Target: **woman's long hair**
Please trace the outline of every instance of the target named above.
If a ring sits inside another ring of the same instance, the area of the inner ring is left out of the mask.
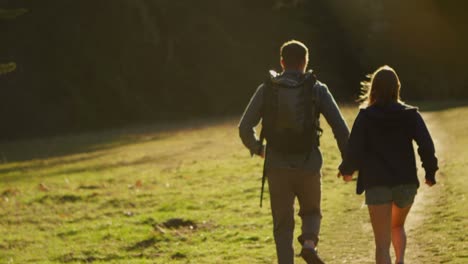
[[[361,107],[365,107],[375,105],[388,105],[395,102],[401,102],[400,97],[400,90],[401,86],[399,78],[394,69],[387,65],[379,67],[374,73],[366,76],[371,80],[361,82],[362,88],[362,94],[359,99],[361,103]]]

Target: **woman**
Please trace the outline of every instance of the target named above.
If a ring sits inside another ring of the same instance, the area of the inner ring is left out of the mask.
[[[396,263],[403,264],[406,244],[406,236],[404,226],[406,217],[410,210],[419,185],[415,157],[413,147],[413,139],[418,144],[418,152],[422,161],[422,166],[425,170],[425,183],[429,186],[436,184],[435,173],[438,168],[433,142],[425,124],[417,108],[407,105],[400,101],[400,82],[395,70],[388,66],[382,66],[370,76],[370,82],[363,82],[363,88],[366,92],[362,99],[364,99],[361,109],[354,123],[349,140],[347,152],[339,170],[345,181],[351,181],[353,172],[359,171],[357,182],[357,193],[362,194],[365,190],[365,197],[374,233],[376,248],[376,264],[391,264],[390,253],[390,244],[392,243],[395,251]]]

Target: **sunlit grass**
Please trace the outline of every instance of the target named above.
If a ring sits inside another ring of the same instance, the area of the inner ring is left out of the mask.
[[[419,245],[424,250],[418,258],[427,259],[432,259],[434,263],[468,263],[468,244],[465,239],[468,229],[468,209],[466,197],[468,183],[464,178],[468,165],[468,151],[466,147],[468,143],[468,138],[466,134],[468,127],[465,117],[468,113],[468,107],[457,106],[444,111],[430,112],[426,116],[429,123],[429,127],[436,137],[436,145],[441,168],[438,174],[439,184],[430,189],[425,196],[429,202],[425,208],[425,217],[421,226],[416,233]]]
[[[251,158],[240,142],[237,133],[237,119],[197,121],[163,127],[155,126],[2,144],[0,150],[4,163],[0,164],[0,263],[106,263],[276,263],[276,256],[272,234],[272,224],[267,192],[263,208],[259,208],[259,196],[262,159]],[[435,259],[452,263],[464,263],[467,255],[463,235],[466,231],[466,210],[462,198],[468,184],[461,177],[466,164],[463,155],[466,151],[460,143],[467,141],[463,134],[467,125],[460,125],[455,116],[468,114],[468,107],[429,114],[430,122],[434,129],[448,127],[453,133],[453,140],[445,140],[443,131],[437,135],[451,151],[450,156],[444,156],[442,173],[454,177],[442,176],[439,185],[429,190],[426,200],[421,201],[427,217],[409,233],[409,260],[426,260],[418,263],[440,263],[430,261]],[[336,178],[336,170],[340,157],[330,129],[324,124],[325,132],[321,142],[324,155],[323,182],[323,221],[320,246],[320,253],[328,263],[373,263],[373,238],[366,207],[362,207],[362,197],[354,194],[354,184],[344,184]],[[350,125],[358,109],[346,107],[344,111]]]

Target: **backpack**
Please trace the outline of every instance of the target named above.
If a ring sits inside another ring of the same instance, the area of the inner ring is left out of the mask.
[[[278,81],[279,76],[275,71],[270,71],[269,77],[264,83],[262,117],[262,129],[260,137],[261,145],[264,138],[267,140],[269,148],[281,153],[291,154],[310,153],[314,147],[319,145],[319,138],[322,132],[319,121],[318,98],[318,90],[316,86],[317,79],[314,74],[310,71],[304,74],[297,85],[288,86]]]
[[[271,70],[269,76],[264,83],[262,114],[262,129],[260,134],[259,149],[259,154],[263,146],[263,142],[266,138],[268,146],[277,152],[291,154],[305,154],[307,160],[310,153],[315,146],[319,146],[319,139],[322,133],[322,129],[320,128],[318,104],[319,97],[318,95],[317,80],[314,74],[310,71],[306,72],[298,84],[293,86],[288,86],[283,84],[277,80],[278,74]],[[264,187],[266,179],[266,174],[265,161],[263,172],[260,199],[260,207],[262,207],[263,195]]]

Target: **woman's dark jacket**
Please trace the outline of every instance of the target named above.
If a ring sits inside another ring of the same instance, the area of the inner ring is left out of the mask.
[[[402,184],[415,184],[419,186],[417,175],[417,169],[413,146],[413,140],[417,142],[419,155],[426,173],[426,179],[435,182],[435,173],[438,169],[437,160],[435,153],[434,145],[428,130],[417,108],[399,103],[395,103],[387,106],[374,105],[360,110],[352,129],[345,158],[339,168],[340,172],[344,175],[350,175],[355,171],[359,171],[357,183],[357,193],[361,194],[368,188],[376,186],[394,186]]]

